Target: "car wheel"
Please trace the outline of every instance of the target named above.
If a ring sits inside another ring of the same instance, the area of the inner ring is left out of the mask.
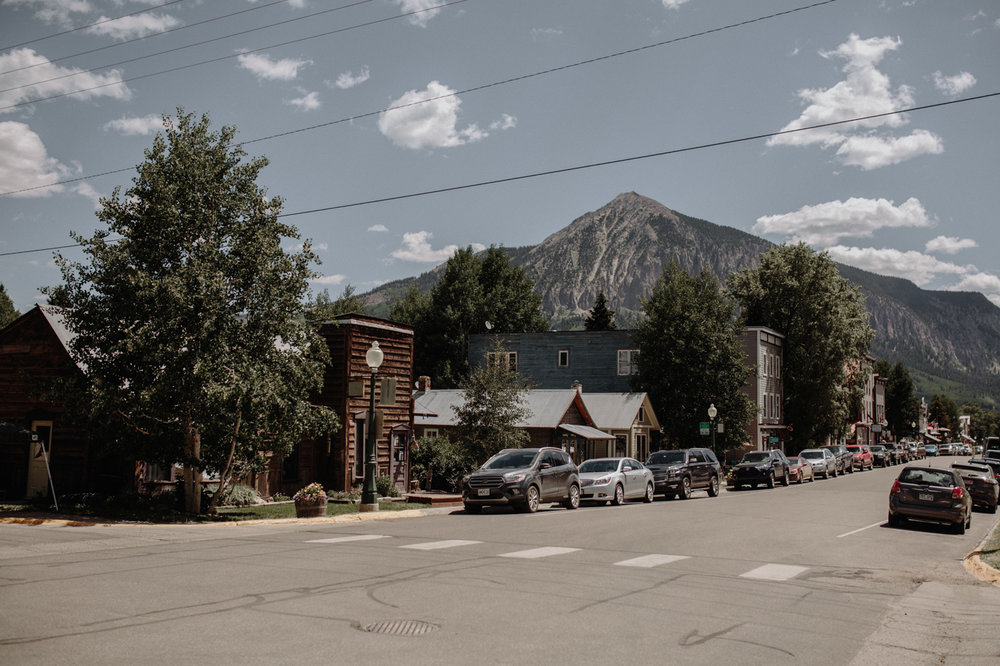
[[[954,525],[953,530],[956,534],[964,535],[967,528],[966,521],[963,517],[963,519]]]
[[[775,478],[774,473],[775,472],[771,471],[768,478],[767,483],[767,487],[771,489],[775,488]]]
[[[612,502],[615,506],[619,506],[623,505],[625,501],[624,492],[622,485],[618,484],[615,488]]]
[[[539,491],[537,487],[533,485],[530,485],[525,493],[525,499],[522,507],[524,511],[531,513],[537,512],[540,502]]]
[[[464,506],[465,512],[473,515],[480,514],[482,510],[482,506],[478,505],[470,504],[466,503]]]
[[[653,502],[654,498],[654,487],[652,483],[648,483],[647,485],[645,494],[643,498],[643,502],[649,503]]]
[[[997,501],[989,508],[990,513],[995,514],[997,513],[998,505]]]
[[[719,495],[720,485],[718,477],[713,475],[710,482],[707,492],[710,497],[715,497]]]
[[[678,497],[683,500],[690,498],[691,494],[691,484],[690,477],[686,476],[682,478],[680,485],[678,489]]]
[[[789,472],[790,471],[786,468],[783,475],[782,480],[782,485],[786,487],[790,485]]]
[[[564,502],[564,506],[566,509],[573,510],[578,508],[580,503],[580,488],[575,484],[571,484],[569,491],[569,496]]]
[[[902,518],[898,516],[894,515],[890,513],[888,516],[888,525],[891,527],[900,527],[902,524]]]

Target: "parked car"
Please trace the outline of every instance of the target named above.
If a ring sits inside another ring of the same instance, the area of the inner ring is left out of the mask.
[[[678,450],[663,450],[652,453],[646,461],[646,465],[653,473],[655,492],[664,494],[667,500],[677,496],[681,499],[688,499],[694,489],[706,488],[710,497],[718,496],[723,476],[722,466],[712,450],[704,448],[691,448]]]
[[[1000,481],[1000,458],[981,458],[970,458],[968,462],[970,464],[984,465],[990,467],[994,472],[999,483]]]
[[[826,445],[821,447],[831,451],[834,455],[837,461],[837,474],[853,473],[853,455],[848,451],[844,445]]]
[[[815,480],[814,472],[814,468],[811,462],[800,456],[787,457],[789,464],[789,477],[790,483],[797,483],[801,484],[807,479],[811,482]]]
[[[759,484],[764,483],[770,488],[774,488],[777,478],[781,480],[782,485],[788,486],[790,482],[788,461],[783,452],[779,450],[770,450],[768,451],[751,451],[745,454],[738,464],[733,468],[733,476],[736,489],[741,489],[743,485],[749,485],[755,489]]]
[[[938,456],[938,447],[934,444],[925,444],[924,448],[925,452],[925,457]]]
[[[955,532],[962,534],[971,526],[972,500],[957,470],[919,466],[908,466],[903,469],[891,488],[889,498],[888,524],[893,527],[901,526],[907,519],[949,524]]]
[[[580,482],[577,467],[567,453],[558,448],[544,447],[542,448],[504,449],[492,457],[477,471],[463,478],[463,502],[467,513],[479,513],[485,506],[512,506],[521,511],[535,512],[542,502],[562,502],[567,509],[577,509],[580,499]]]
[[[914,460],[922,459],[925,457],[924,448],[923,444],[918,443],[914,442],[909,442],[907,446],[909,450],[909,459]]]
[[[897,462],[897,457],[894,451],[887,449],[887,446],[877,444],[870,447],[874,465],[882,467],[886,467]]]
[[[938,455],[953,455],[953,445],[949,442],[941,442],[937,447],[938,451]]]
[[[898,442],[891,445],[894,448],[898,462],[903,463],[908,463],[911,457],[910,455],[909,448],[903,443]]]
[[[815,448],[811,449],[805,449],[798,454],[812,464],[814,476],[822,475],[824,479],[837,476],[838,472],[838,462],[832,451],[827,448]]]
[[[852,463],[853,467],[863,471],[866,467],[871,470],[874,466],[874,463],[872,454],[868,445],[864,444],[853,444],[846,447],[853,457]]]
[[[638,461],[631,458],[616,457],[591,459],[585,461],[579,465],[580,491],[580,501],[591,501],[610,502],[616,505],[622,505],[628,499],[642,499],[647,502],[652,502],[654,495],[653,472]]]
[[[1000,498],[1000,485],[993,470],[989,466],[967,463],[953,463],[951,467],[959,472],[972,499],[973,507],[980,507],[991,513],[996,513],[998,502]]]

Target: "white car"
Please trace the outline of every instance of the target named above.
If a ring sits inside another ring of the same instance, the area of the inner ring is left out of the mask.
[[[634,459],[625,457],[601,458],[587,460],[579,465],[579,475],[581,486],[581,501],[622,504],[628,499],[642,499],[646,502],[652,502],[654,495],[653,472],[640,462]]]

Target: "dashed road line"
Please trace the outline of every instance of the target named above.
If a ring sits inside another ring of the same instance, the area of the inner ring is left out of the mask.
[[[767,564],[744,573],[739,576],[742,578],[777,581],[784,581],[793,578],[809,569],[808,567],[779,564]]]
[[[328,543],[326,544],[349,542],[375,540],[385,538],[389,538],[385,535],[372,535],[356,535],[310,540],[306,541],[306,543]]]
[[[839,535],[835,538],[840,538],[852,535],[872,528],[881,526],[885,521],[879,521],[879,522],[842,534]]]
[[[405,549],[422,550],[433,550],[450,548],[478,544],[482,543],[481,541],[467,540],[444,540],[438,541],[406,545],[400,547]]]
[[[534,559],[570,553],[581,550],[577,548],[557,547],[542,547],[537,548],[500,554],[499,557],[526,559]]]
[[[643,556],[637,557],[621,561],[614,563],[615,566],[619,566],[643,568],[650,568],[665,564],[668,564],[679,560],[690,559],[689,556],[662,554],[651,554]]]

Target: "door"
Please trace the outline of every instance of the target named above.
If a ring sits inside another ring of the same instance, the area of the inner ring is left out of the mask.
[[[26,492],[27,497],[47,496],[49,485],[49,468],[46,457],[51,461],[52,428],[54,424],[50,421],[32,421],[31,430],[38,435],[38,439],[29,444],[28,474]]]

